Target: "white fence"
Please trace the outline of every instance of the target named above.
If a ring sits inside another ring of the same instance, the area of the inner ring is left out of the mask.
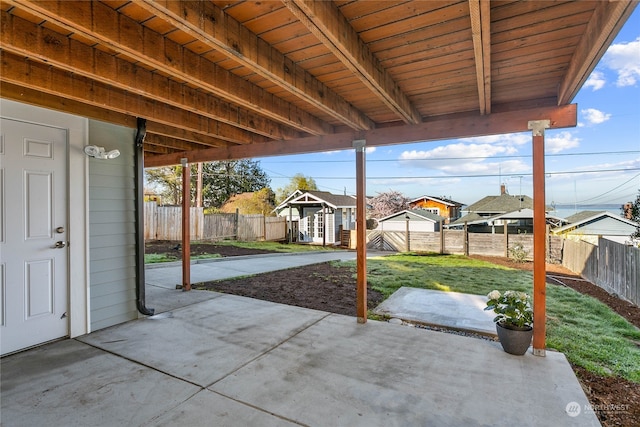
[[[214,240],[233,239],[243,241],[254,241],[261,240],[276,241],[287,240],[287,223],[285,217],[267,217],[260,215],[214,214],[205,215],[202,208],[191,207],[190,212],[190,240]],[[145,228],[145,240],[182,240],[182,208],[173,206],[157,206],[156,202],[145,202],[144,222]]]

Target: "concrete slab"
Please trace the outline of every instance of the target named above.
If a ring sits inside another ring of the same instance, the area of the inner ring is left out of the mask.
[[[2,363],[1,385],[2,425],[6,427],[15,426],[42,426],[46,425],[67,426],[141,426],[156,416],[180,404],[198,392],[199,388],[154,370],[73,340],[67,340],[39,347],[35,349],[3,358]]]
[[[222,296],[219,293],[201,290],[192,290],[188,292],[184,292],[180,289],[170,289],[154,286],[146,286],[145,290],[146,298],[146,307],[154,309],[155,314],[157,314],[188,306],[196,303],[205,301]]]
[[[401,287],[372,311],[377,314],[389,316],[407,321],[448,328],[456,330],[467,331],[494,336],[496,335],[496,328],[493,320],[495,313],[488,311],[483,311],[487,300],[485,296],[405,287]]]
[[[231,295],[218,294],[216,298],[183,308],[98,331],[78,339],[83,342],[122,356],[147,366],[152,366],[175,377],[206,387],[280,344],[280,343],[328,315],[328,313]]]
[[[360,325],[355,318],[228,295],[221,295],[213,299],[159,315],[122,324],[81,337],[88,345],[71,339],[2,358],[1,387],[2,425],[6,427],[28,425],[102,426],[123,425],[221,425],[261,426],[294,424],[312,426],[483,426],[598,426],[596,415],[586,410],[574,417],[567,414],[566,407],[587,408],[588,401],[563,354],[548,351],[546,357],[508,355],[496,342],[373,321]]]
[[[545,358],[530,355],[513,356],[506,353],[494,342],[372,321],[360,326],[350,316],[330,315],[297,335],[208,388],[219,393],[307,425],[316,426],[334,425],[347,426],[538,426],[598,426],[599,422],[593,413],[583,413],[577,417],[570,417],[565,410],[572,401],[584,407],[588,402],[564,355],[550,351]]]
[[[203,390],[193,397],[154,420],[152,425],[158,427],[165,426],[169,427],[180,426],[204,426],[227,427],[253,426],[262,427],[276,427],[299,426],[280,417],[222,396],[208,390]]]

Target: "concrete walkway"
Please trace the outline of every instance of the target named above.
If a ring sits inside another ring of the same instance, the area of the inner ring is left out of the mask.
[[[572,370],[562,353],[548,352],[546,357],[508,355],[495,342],[374,321],[361,325],[351,317],[235,296],[212,293],[212,299],[172,311],[108,328],[77,339],[60,341],[3,358],[1,374],[1,410],[3,427],[43,425],[85,426],[334,426],[593,426],[599,425]],[[581,411],[567,414],[567,407]]]
[[[492,336],[496,336],[496,329],[493,319],[496,315],[491,311],[483,311],[487,300],[486,296],[405,287],[401,287],[378,306],[374,308],[373,312],[380,315],[384,315],[403,320],[433,326],[440,326],[455,330],[465,331]]]
[[[208,259],[194,261],[191,265],[191,280],[192,284],[216,280],[220,280],[257,274],[331,261],[356,259],[356,252],[344,250],[296,253],[279,253]],[[156,314],[168,311],[213,298],[213,294],[208,291],[193,290],[189,292],[184,292],[180,289],[176,289],[182,282],[182,267],[180,262],[148,264],[145,269],[146,297],[148,308],[153,308]],[[367,258],[388,255],[389,252],[368,251]]]

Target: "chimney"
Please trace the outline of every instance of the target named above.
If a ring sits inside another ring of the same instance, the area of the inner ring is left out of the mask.
[[[500,189],[500,195],[504,195],[507,194],[506,187],[506,185],[505,184],[501,184]]]

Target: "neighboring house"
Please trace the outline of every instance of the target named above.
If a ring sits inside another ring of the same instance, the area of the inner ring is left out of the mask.
[[[0,248],[2,255],[0,266],[0,288],[3,292],[0,307],[0,351],[4,354],[59,338],[78,336],[138,317],[137,303],[144,307],[144,264],[140,265],[136,244],[139,234],[137,226],[137,204],[143,201],[140,157],[135,144],[136,130],[2,99],[0,105],[2,116],[0,147],[2,195],[0,199]],[[88,157],[84,151],[87,144],[121,152],[117,158],[101,160]],[[141,298],[136,295],[141,281],[142,285]]]
[[[598,236],[621,243],[627,243],[631,241],[630,235],[639,227],[637,223],[618,215],[605,211],[581,211],[565,219],[569,222],[567,225],[551,230],[553,234],[562,236],[569,239],[576,240],[582,240],[598,245]]]
[[[476,232],[502,233],[506,222],[509,233],[533,232],[533,199],[525,195],[511,195],[506,192],[506,187],[502,184],[500,196],[487,196],[463,209],[463,216],[449,224],[447,228],[463,228],[466,222],[469,231]],[[547,214],[547,224],[558,224],[562,219]],[[552,210],[547,206],[546,211]]]
[[[444,222],[445,218],[422,209],[409,209],[398,212],[378,220],[378,225],[376,230],[383,231],[397,231],[406,232],[408,226],[410,232],[436,232],[440,231],[440,222]]]
[[[297,240],[301,242],[329,244],[340,244],[340,226],[344,230],[355,230],[356,212],[356,197],[345,195],[338,195],[327,192],[311,190],[306,191],[296,190],[275,208],[277,216],[286,217],[291,229],[297,236]]]
[[[461,209],[464,204],[442,197],[434,197],[425,195],[412,200],[409,203],[409,208],[414,210],[417,209],[422,209],[445,218],[445,225],[461,217]]]

